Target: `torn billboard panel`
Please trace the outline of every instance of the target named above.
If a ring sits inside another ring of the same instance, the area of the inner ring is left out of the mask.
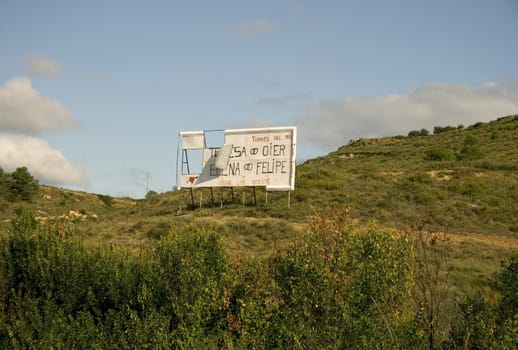
[[[229,129],[224,131],[224,144],[219,147],[206,147],[205,136],[205,132],[181,132],[179,143],[182,147],[181,152],[180,176],[177,180],[178,188],[258,186],[264,186],[268,190],[294,190],[295,174],[296,140],[296,127],[272,127],[270,128],[236,129]],[[187,150],[199,149],[201,161],[201,171],[192,172],[188,169],[200,169],[198,164],[194,164],[187,158]]]

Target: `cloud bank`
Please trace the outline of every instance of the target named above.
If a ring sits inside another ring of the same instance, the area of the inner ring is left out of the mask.
[[[70,112],[58,102],[46,97],[42,96],[33,88],[30,80],[25,77],[18,77],[10,80],[0,87],[0,130],[17,133],[29,134],[33,135],[48,131],[57,131],[70,129],[77,126]]]
[[[53,148],[43,139],[31,136],[23,135],[0,134],[0,155],[1,165],[4,170],[8,172],[12,172],[19,167],[26,166],[35,178],[44,183],[52,185],[66,185],[89,186],[85,176],[85,168],[81,165],[71,164],[60,151]]]
[[[58,102],[43,96],[33,89],[30,79],[23,77],[18,77],[10,80],[0,87],[0,165],[6,172],[13,172],[17,167],[26,166],[34,177],[43,183],[54,185],[65,185],[88,186],[88,182],[85,176],[85,170],[83,166],[70,163],[59,150],[52,148],[47,141],[38,136],[43,132],[68,130],[76,127],[77,123],[70,112]]]
[[[363,137],[372,137],[391,136],[400,134],[406,135],[409,131],[424,128],[432,131],[434,126],[456,126],[460,124],[467,126],[480,121],[490,121],[502,116],[518,113],[518,91],[515,81],[509,80],[500,84],[494,83],[479,85],[433,83],[424,85],[400,95],[389,95],[377,97],[348,97],[324,100],[304,106],[304,113],[295,118],[295,122],[299,127],[299,141],[310,143],[320,149],[328,151],[348,143],[352,139]]]

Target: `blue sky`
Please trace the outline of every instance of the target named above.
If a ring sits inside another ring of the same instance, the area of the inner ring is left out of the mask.
[[[292,125],[298,126],[298,159],[305,159],[325,154],[355,138],[407,134],[410,130],[443,125],[466,125],[518,113],[518,0],[475,1],[346,1],[46,1],[0,0],[0,166],[9,172],[24,164],[43,183],[96,193],[143,198],[146,187],[146,172],[150,173],[149,188],[159,192],[170,190],[175,184],[175,162],[178,132],[193,130]]]

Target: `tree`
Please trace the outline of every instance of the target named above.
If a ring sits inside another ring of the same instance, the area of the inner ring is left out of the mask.
[[[24,201],[30,201],[37,192],[38,190],[38,184],[37,180],[35,180],[26,167],[18,167],[16,171],[10,174],[7,178],[7,186],[9,194],[8,195],[10,200],[13,201],[21,200]]]
[[[151,201],[158,198],[159,194],[155,191],[152,190],[148,191],[145,197],[146,200]]]
[[[438,134],[445,132],[451,131],[456,129],[455,127],[451,126],[443,126],[445,127],[439,126],[435,126],[433,130],[433,134],[435,135]]]

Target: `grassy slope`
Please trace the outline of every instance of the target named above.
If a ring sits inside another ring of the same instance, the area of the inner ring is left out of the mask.
[[[407,228],[427,222],[435,230],[458,232],[473,232],[510,234],[518,232],[518,223],[516,217],[518,210],[518,116],[511,116],[492,122],[430,136],[374,139],[362,139],[351,142],[325,157],[318,158],[307,162],[299,168],[298,186],[305,189],[294,197],[308,204],[324,206],[330,203],[342,203],[352,207],[352,215],[362,221],[374,219],[388,225]],[[453,160],[445,161],[426,160],[426,152],[438,148],[446,149],[453,156],[459,153],[468,134],[474,136],[479,142],[483,156],[480,160],[466,161]]]

